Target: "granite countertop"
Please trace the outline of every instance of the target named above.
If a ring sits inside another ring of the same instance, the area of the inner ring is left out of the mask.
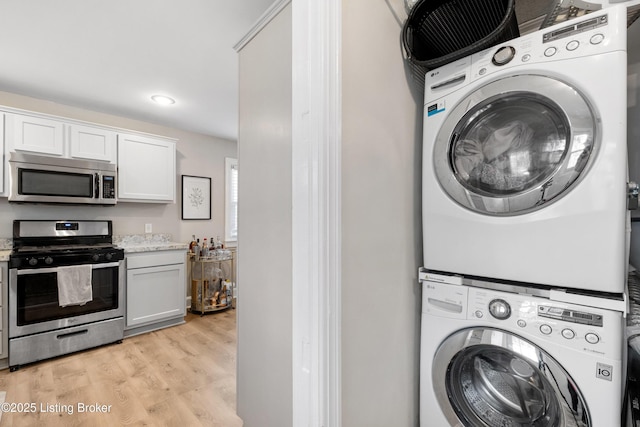
[[[187,250],[190,244],[186,243],[173,242],[171,234],[142,234],[138,235],[113,236],[113,243],[117,246],[124,249],[125,253],[130,253],[145,252],[167,250]]]
[[[9,261],[9,257],[12,251],[12,239],[10,238],[0,238],[0,262],[5,262]]]
[[[138,235],[113,236],[113,243],[117,246],[124,249],[126,253],[146,252],[168,250],[181,250],[188,251],[189,243],[172,242],[170,234],[142,234]],[[0,262],[8,262],[12,249],[12,239],[0,238]]]

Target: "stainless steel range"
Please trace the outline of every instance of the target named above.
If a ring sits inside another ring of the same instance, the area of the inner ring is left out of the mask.
[[[119,342],[123,339],[124,321],[124,251],[112,244],[112,221],[97,221],[15,220],[13,226],[13,251],[10,257],[9,296],[9,364],[12,371],[25,364],[109,343]]]

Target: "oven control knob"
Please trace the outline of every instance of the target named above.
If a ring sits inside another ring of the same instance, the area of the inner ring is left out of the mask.
[[[93,254],[91,258],[94,262],[99,260],[99,254]]]
[[[113,258],[113,254],[111,253],[107,253],[105,256],[107,260],[111,260]]]
[[[47,256],[44,260],[45,264],[49,265],[53,263],[53,259],[51,257]]]
[[[511,308],[507,301],[500,299],[493,299],[489,304],[489,311],[491,315],[495,318],[499,320],[504,320],[509,318],[511,314]]]
[[[37,258],[30,258],[28,261],[28,262],[30,266],[34,266],[37,265],[38,261]]]

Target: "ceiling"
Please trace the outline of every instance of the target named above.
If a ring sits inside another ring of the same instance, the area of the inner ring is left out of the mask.
[[[237,140],[238,114],[238,59],[234,47],[250,30],[274,0],[55,0],[32,0],[28,1],[3,1],[0,16],[0,91],[15,93],[65,104],[229,139]],[[165,94],[175,99],[175,104],[163,107],[151,102],[150,95]]]
[[[248,33],[274,0],[108,0],[32,0],[27,1],[3,1],[0,16],[0,91],[15,93],[97,111],[159,124],[236,141],[238,124],[238,57],[233,47]],[[538,16],[548,7],[550,0],[517,1],[518,22]],[[149,99],[153,94],[165,94],[175,99],[175,105],[159,106]]]

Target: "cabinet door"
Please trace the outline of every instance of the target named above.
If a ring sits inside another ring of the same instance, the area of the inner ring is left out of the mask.
[[[112,163],[116,163],[116,133],[108,130],[94,127],[74,124],[68,126],[70,137],[70,157],[77,158],[104,161]]]
[[[8,159],[7,156],[4,156],[5,152],[5,135],[4,130],[5,114],[0,112],[0,195],[4,195],[5,170],[5,163]]]
[[[175,150],[175,142],[143,136],[123,134],[118,134],[118,141],[118,202],[130,201],[151,202],[175,202],[176,169]]]
[[[8,114],[8,141],[9,149],[51,155],[63,156],[64,152],[64,126],[62,122],[43,118],[14,114]]]
[[[179,264],[133,269],[127,269],[126,298],[126,327],[128,328],[161,321],[180,316],[186,316],[185,263]]]

